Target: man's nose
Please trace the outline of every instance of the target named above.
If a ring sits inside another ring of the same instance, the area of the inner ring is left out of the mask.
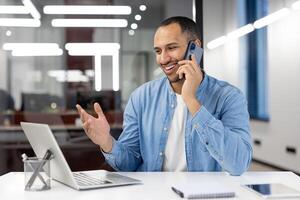
[[[163,64],[161,65],[169,63],[171,59],[170,55],[167,53],[169,52],[163,51],[160,56],[160,61],[159,59],[160,64]]]

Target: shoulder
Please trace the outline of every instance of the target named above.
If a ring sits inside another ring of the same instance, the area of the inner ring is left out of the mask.
[[[207,86],[206,88],[207,92],[211,92],[215,95],[227,98],[240,99],[240,98],[244,99],[245,97],[243,93],[240,89],[233,85],[225,81],[219,80],[216,78],[206,75],[207,77]]]

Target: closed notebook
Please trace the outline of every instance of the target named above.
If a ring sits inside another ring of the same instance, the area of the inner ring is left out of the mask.
[[[203,182],[205,183],[196,183],[180,184],[174,185],[171,189],[176,193],[183,198],[190,199],[213,198],[224,198],[235,197],[235,193],[231,188],[227,187],[226,186],[216,182],[211,182],[207,183]]]

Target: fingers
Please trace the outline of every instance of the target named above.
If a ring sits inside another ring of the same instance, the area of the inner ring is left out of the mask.
[[[104,115],[104,114],[99,104],[100,103],[94,103],[94,109],[98,116],[99,117],[103,117]]]
[[[80,116],[82,122],[84,123],[88,120],[90,115],[78,104],[77,103],[76,107]]]
[[[85,122],[84,122],[82,126],[85,132],[88,136],[90,135],[91,125],[91,119],[89,119]]]
[[[192,55],[192,64],[193,62],[192,67],[193,67],[195,71],[199,71],[200,69],[200,67],[197,62],[196,57],[193,53]]]
[[[187,65],[182,65],[184,66],[180,66],[176,73],[179,75],[179,79],[181,79],[185,76],[184,75],[186,76],[193,75],[191,74],[196,73],[191,66]]]
[[[196,73],[198,71],[200,70],[200,66],[197,64],[196,57],[193,53],[191,57],[193,59],[189,60],[182,60],[177,63],[180,65],[190,65]]]

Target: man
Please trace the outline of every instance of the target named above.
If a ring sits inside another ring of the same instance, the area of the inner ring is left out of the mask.
[[[83,127],[86,133],[95,144],[99,145],[107,161],[114,169],[124,171],[227,171],[233,175],[240,175],[247,169],[251,161],[252,151],[249,127],[249,118],[246,99],[238,89],[225,82],[220,81],[205,74],[197,64],[193,55],[191,60],[183,60],[184,55],[189,41],[194,41],[197,45],[201,45],[196,23],[185,17],[172,17],[162,22],[155,33],[154,40],[154,48],[156,55],[156,60],[166,76],[160,79],[151,81],[139,87],[132,93],[124,112],[124,118],[123,131],[118,141],[114,140],[110,134],[110,127],[98,103],[93,106],[99,118],[94,118],[77,105],[83,123]]]

